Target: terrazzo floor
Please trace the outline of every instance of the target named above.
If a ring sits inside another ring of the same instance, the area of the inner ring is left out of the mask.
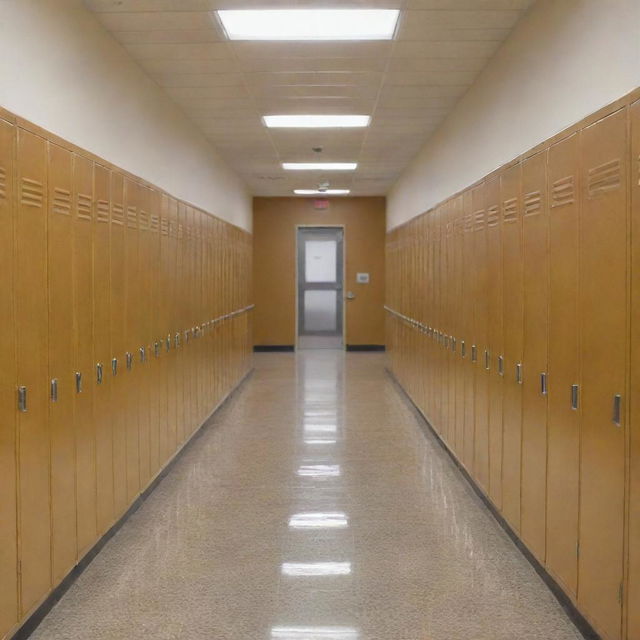
[[[581,636],[536,573],[505,534],[432,436],[424,433],[413,410],[384,371],[384,354],[312,350],[289,354],[255,354],[255,372],[195,440],[138,511],[109,542],[31,636],[38,640],[190,639],[235,640],[580,640]]]

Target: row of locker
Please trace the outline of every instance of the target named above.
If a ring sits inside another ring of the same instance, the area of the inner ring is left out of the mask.
[[[640,385],[640,102],[625,101],[499,170],[472,187],[387,235],[387,340],[391,370],[450,449],[526,545],[604,638],[640,640],[640,432],[639,417]]]
[[[10,633],[26,618],[123,513],[251,367],[251,235],[173,197],[3,112],[0,116],[0,300],[0,530],[0,638]]]

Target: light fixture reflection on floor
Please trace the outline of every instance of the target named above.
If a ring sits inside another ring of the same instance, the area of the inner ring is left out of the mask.
[[[232,40],[326,40],[388,40],[393,39],[400,11],[393,9],[241,9],[239,10],[218,10],[217,14],[228,38]]]
[[[338,440],[330,438],[305,438],[304,441],[305,444],[316,445],[323,445],[336,444]]]
[[[291,516],[289,520],[289,527],[296,529],[305,529],[344,528],[348,527],[348,518],[344,512],[303,512]]]
[[[293,626],[287,627],[284,626],[280,627],[273,627],[271,630],[271,640],[357,640],[359,637],[359,631],[355,628],[351,627],[331,626]]]
[[[303,576],[312,577],[335,576],[342,576],[351,574],[351,562],[330,562],[286,562],[281,564],[281,574],[289,576]]]
[[[341,475],[340,465],[329,465],[320,464],[316,465],[302,465],[299,467],[297,472],[299,476],[306,477],[335,477]]]

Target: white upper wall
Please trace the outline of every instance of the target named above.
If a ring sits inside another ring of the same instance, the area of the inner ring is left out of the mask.
[[[387,226],[392,228],[425,211],[577,121],[640,86],[640,0],[538,0],[489,63],[476,82],[398,180],[388,197]]]
[[[245,184],[221,159],[212,146],[153,80],[146,76],[128,54],[83,6],[81,0],[0,0],[0,105],[14,113],[146,180],[175,196],[245,229],[251,230],[252,202]]]

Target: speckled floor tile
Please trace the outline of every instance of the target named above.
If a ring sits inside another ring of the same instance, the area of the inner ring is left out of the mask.
[[[578,640],[581,636],[529,564],[510,541],[434,439],[424,434],[413,411],[384,372],[384,355],[320,350],[286,354],[257,354],[255,372],[184,454],[148,499],[101,552],[31,636],[37,640],[111,640],[148,638],[155,640]]]

